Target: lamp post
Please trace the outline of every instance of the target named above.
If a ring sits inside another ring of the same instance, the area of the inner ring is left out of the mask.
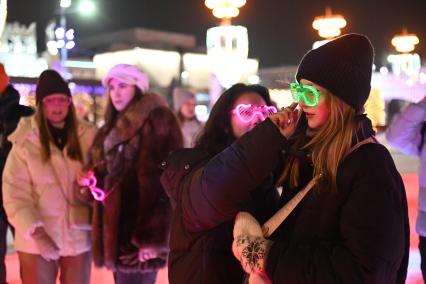
[[[64,70],[65,74],[66,72],[66,68],[65,64],[67,60],[68,56],[68,50],[66,46],[66,39],[65,35],[67,32],[66,13],[66,9],[70,7],[71,5],[71,0],[60,0],[60,8],[59,12],[60,18],[60,28],[56,29],[55,32],[55,36],[58,40],[57,42],[60,49],[61,57],[61,65]]]
[[[248,56],[248,35],[247,28],[242,26],[237,26],[231,25],[231,19],[239,15],[239,9],[246,4],[246,0],[206,0],[205,5],[212,10],[214,16],[221,19],[221,25],[208,29],[206,38],[207,44],[207,53],[212,65],[213,72],[216,76],[222,87],[227,88],[239,81],[244,70],[244,65]]]
[[[74,29],[68,29],[66,15],[73,13],[80,13],[88,15],[94,12],[95,6],[93,2],[89,0],[82,0],[79,5],[78,9],[71,9],[72,4],[72,0],[60,0],[60,7],[57,12],[57,15],[59,15],[59,27],[54,28],[54,38],[47,42],[47,47],[49,52],[53,55],[56,55],[60,50],[60,64],[62,69],[63,75],[66,79],[70,79],[70,74],[68,74],[66,64],[68,57],[68,50],[69,50],[75,47],[74,36]]]

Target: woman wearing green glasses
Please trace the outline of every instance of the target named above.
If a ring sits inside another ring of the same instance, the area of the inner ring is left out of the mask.
[[[259,224],[246,213],[240,213],[237,217],[234,232],[233,252],[246,271],[250,274],[250,282],[277,283],[404,283],[407,271],[409,243],[409,230],[406,197],[402,180],[387,149],[376,142],[370,121],[363,113],[363,106],[369,95],[373,58],[373,49],[367,37],[357,34],[350,34],[338,38],[306,54],[300,63],[296,76],[298,83],[290,84],[294,101],[298,103],[302,113],[295,130],[288,140],[284,170],[277,184],[283,187],[281,205],[287,204],[299,191],[306,194],[283,222],[276,222],[278,227],[267,240],[264,236],[270,236],[270,227],[264,226],[262,230]],[[275,114],[270,118],[283,129],[292,125],[291,116]],[[311,191],[302,191],[314,177],[319,177]],[[291,110],[286,108],[285,113],[289,114]]]

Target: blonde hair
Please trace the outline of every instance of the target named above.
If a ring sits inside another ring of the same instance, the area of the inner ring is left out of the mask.
[[[318,181],[319,188],[329,188],[332,190],[337,190],[337,183],[336,178],[339,165],[351,147],[353,134],[356,132],[357,125],[356,120],[356,113],[354,109],[337,97],[325,91],[326,104],[330,107],[330,115],[328,120],[310,140],[306,142],[307,137],[305,133],[299,133],[295,136],[292,150],[307,149],[311,149],[312,158],[314,170],[313,175],[315,176],[321,173],[323,177]],[[300,162],[297,157],[291,157],[284,170],[277,184],[282,185],[285,179],[289,177],[291,189],[299,186],[299,166]]]
[[[79,162],[84,163],[84,160],[80,143],[78,136],[77,124],[77,120],[74,107],[71,102],[68,113],[65,119],[65,126],[67,133],[67,138],[66,149],[68,157]],[[37,107],[35,118],[39,131],[39,137],[41,145],[41,157],[43,162],[49,161],[51,156],[50,141],[53,141],[53,137],[51,132],[48,126],[48,121],[44,114],[44,107],[41,102]]]

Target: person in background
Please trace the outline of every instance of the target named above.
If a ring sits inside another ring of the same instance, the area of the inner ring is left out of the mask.
[[[409,104],[396,118],[390,125],[386,133],[387,141],[394,147],[409,155],[415,156],[420,158],[419,171],[419,175],[418,213],[416,223],[416,231],[419,236],[419,248],[421,259],[421,269],[424,281],[426,281],[426,150],[425,145],[426,141],[425,137],[426,133],[426,97],[419,102]]]
[[[16,130],[9,138],[13,145],[5,166],[3,176],[3,200],[8,219],[15,228],[15,247],[18,253],[23,284],[54,284],[60,270],[60,283],[90,283],[91,251],[89,206],[79,205],[75,191],[77,175],[87,161],[88,146],[92,143],[95,133],[95,128],[87,123],[77,120],[68,85],[55,70],[45,70],[39,76],[36,89],[36,100],[37,108],[35,116],[21,119]]]
[[[173,90],[173,99],[175,112],[182,132],[184,145],[183,143],[184,148],[189,148],[193,147],[198,134],[200,133],[204,126],[203,123],[198,120],[195,113],[196,101],[195,95],[190,91],[182,87],[178,87]]]
[[[0,64],[0,284],[5,284],[7,278],[5,261],[5,257],[7,249],[7,230],[9,226],[14,231],[12,226],[8,222],[6,213],[3,207],[2,190],[2,183],[1,183],[4,166],[12,145],[7,139],[7,138],[16,128],[21,117],[26,117],[31,115],[35,112],[32,108],[19,104],[20,99],[20,95],[16,89],[9,83],[9,78],[5,71],[3,64]]]
[[[87,186],[87,181],[95,176],[105,197],[97,197],[94,203],[93,226],[93,250],[95,266],[104,267],[115,272],[115,279],[118,284],[155,283],[158,270],[166,265],[168,253],[168,244],[171,209],[169,201],[160,183],[160,164],[170,151],[182,146],[182,138],[178,123],[172,111],[167,107],[165,99],[149,92],[149,84],[147,76],[134,65],[118,64],[109,70],[102,82],[107,89],[108,101],[105,116],[105,123],[99,131],[94,141],[90,154],[89,170],[81,174],[79,181],[80,186]]]
[[[77,94],[73,94],[73,103],[76,109],[76,114],[78,118],[88,122],[90,122],[90,118],[92,107],[94,103],[94,100],[91,95],[90,95],[86,93],[81,93]]]
[[[264,222],[274,211],[278,201],[278,195],[275,189],[273,170],[278,163],[285,140],[273,123],[269,120],[260,127],[254,127],[277,111],[272,105],[268,89],[259,85],[235,84],[223,93],[214,106],[205,127],[194,148],[174,151],[162,165],[164,169],[161,180],[174,206],[170,243],[170,254],[168,268],[170,284],[227,283],[242,283],[244,272],[231,253],[233,219],[237,212],[245,209],[250,211],[259,221]],[[251,159],[245,159],[248,153],[252,153]]]
[[[306,53],[300,63],[296,75],[297,82],[289,84],[294,101],[299,104],[302,114],[286,145],[287,150],[284,160],[284,169],[277,185],[282,186],[281,206],[285,205],[312,180],[315,185],[306,195],[269,238],[265,239],[259,223],[245,213],[237,216],[234,231],[233,252],[252,281],[260,279],[265,283],[404,283],[407,274],[409,247],[409,227],[406,195],[402,179],[388,150],[375,140],[371,122],[364,113],[364,105],[369,95],[373,60],[373,48],[368,38],[358,34],[346,34]],[[283,131],[291,126],[291,120],[277,118],[276,124]],[[293,110],[285,109],[289,116]],[[253,172],[246,170],[247,176]]]

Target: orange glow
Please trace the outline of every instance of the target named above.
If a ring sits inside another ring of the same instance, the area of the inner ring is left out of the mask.
[[[419,38],[414,34],[408,34],[406,30],[404,29],[402,33],[402,34],[395,35],[392,39],[391,43],[395,47],[398,52],[404,53],[408,53],[414,50],[416,45],[419,43]]]
[[[205,4],[208,8],[213,10],[213,15],[218,18],[223,19],[230,19],[239,15],[239,8],[240,8],[246,4],[246,0],[205,0]]]
[[[332,14],[331,8],[327,7],[326,10],[325,15],[319,16],[315,18],[312,25],[315,30],[318,30],[319,35],[323,38],[332,38],[340,35],[341,33],[340,29],[344,28],[347,23],[343,16],[336,14]]]
[[[0,36],[2,35],[4,28],[6,24],[7,10],[7,0],[0,0]]]

